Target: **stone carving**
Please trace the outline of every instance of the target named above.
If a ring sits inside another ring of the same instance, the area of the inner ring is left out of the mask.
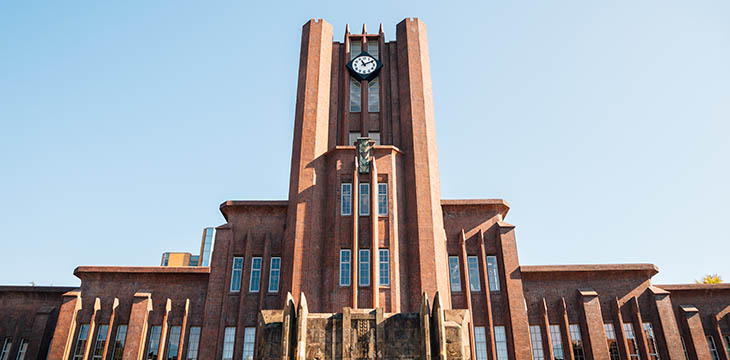
[[[369,138],[359,137],[357,141],[359,173],[370,173],[370,168],[372,156],[372,146],[374,145],[374,141]]]

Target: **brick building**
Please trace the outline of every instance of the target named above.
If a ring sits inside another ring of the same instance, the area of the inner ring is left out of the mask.
[[[654,285],[650,280],[659,270],[652,264],[521,266],[518,260],[514,226],[504,221],[510,205],[502,199],[441,199],[426,27],[419,19],[405,19],[396,26],[396,40],[386,42],[382,28],[376,33],[351,34],[348,27],[341,41],[333,41],[333,28],[322,20],[312,20],[303,25],[288,201],[226,201],[219,207],[227,223],[205,230],[199,255],[166,252],[159,267],[79,266],[74,273],[81,281],[80,288],[0,287],[0,360],[34,358],[63,359],[237,359],[426,358],[519,360],[648,359],[695,359],[730,360],[730,285]]]

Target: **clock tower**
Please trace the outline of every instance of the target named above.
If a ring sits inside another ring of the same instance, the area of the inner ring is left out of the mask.
[[[350,33],[348,25],[341,41],[334,41],[331,25],[322,20],[311,20],[303,26],[286,226],[282,247],[281,287],[296,296],[306,293],[311,311],[336,312],[344,307],[363,308],[383,307],[386,312],[416,311],[423,291],[431,298],[439,291],[446,307],[450,307],[449,272],[441,202],[429,58],[425,23],[410,17],[397,25],[395,41],[386,41],[382,25],[377,33],[369,33],[364,25],[361,34]]]

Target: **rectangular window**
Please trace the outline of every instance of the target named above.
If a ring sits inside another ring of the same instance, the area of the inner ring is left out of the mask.
[[[626,335],[629,355],[631,360],[639,359],[639,355],[637,343],[632,323],[624,323],[624,331]]]
[[[379,57],[379,41],[377,40],[369,40],[368,39],[367,44],[368,53],[376,59],[380,58]]]
[[[646,322],[642,324],[646,336],[647,342],[649,349],[649,358],[652,360],[659,360],[658,349],[656,341],[651,323]]]
[[[207,228],[205,228],[202,254],[201,255],[202,259],[199,259],[199,263],[206,267],[209,266],[210,261],[210,257],[213,246],[214,240],[215,230],[212,226]]]
[[[353,59],[359,55],[362,51],[362,43],[360,39],[356,38],[350,42],[350,55],[351,59]]]
[[[159,349],[161,333],[161,326],[152,326],[151,328],[148,346],[147,354],[146,359],[149,360],[157,360]]]
[[[461,282],[459,266],[459,261],[458,256],[449,256],[448,261],[449,259],[449,271],[451,291],[454,292],[461,292]]]
[[[380,132],[369,132],[368,135],[368,137],[372,139],[374,141],[375,145],[379,145],[383,144],[381,142]]]
[[[233,356],[235,341],[236,327],[226,327],[224,334],[224,340],[223,349],[222,360],[232,360]]]
[[[378,211],[379,215],[388,215],[388,187],[387,183],[378,183]]]
[[[92,360],[103,360],[103,355],[104,347],[106,344],[108,328],[108,325],[100,325],[97,334],[93,350],[92,351]]]
[[[188,349],[186,359],[189,360],[198,360],[198,352],[200,336],[201,328],[199,327],[190,327],[190,330],[188,340]]]
[[[12,347],[12,338],[6,338],[3,344],[2,351],[0,354],[0,360],[8,360],[11,347]]]
[[[569,327],[571,336],[573,352],[574,356],[574,360],[584,360],[585,356],[580,329],[579,324],[570,324]]]
[[[351,258],[351,251],[348,249],[340,249],[340,275],[339,286],[350,286],[350,280]]]
[[[349,143],[345,145],[354,146],[357,141],[357,139],[361,137],[361,133],[359,131],[357,132],[350,132],[349,135]]]
[[[352,183],[341,183],[341,215],[346,216],[351,215],[352,209]]]
[[[604,328],[607,340],[610,358],[610,360],[620,360],[618,345],[614,328],[612,323],[605,323]]]
[[[711,356],[712,360],[719,360],[719,356],[715,342],[713,337],[711,336],[706,336],[707,342]]]
[[[350,77],[350,112],[357,113],[361,112],[361,104],[362,98],[361,100],[362,95],[361,90],[361,84],[357,79]],[[347,145],[352,145],[351,143]]]
[[[28,345],[28,341],[23,338],[21,338],[20,343],[16,357],[16,360],[24,360],[27,350]]]
[[[125,344],[127,329],[127,325],[117,325],[117,332],[115,337],[114,344],[112,352],[112,360],[121,360],[123,355]]]
[[[379,112],[380,98],[380,91],[379,82],[377,78],[368,81],[368,112],[375,113]]]
[[[476,360],[487,360],[487,349],[486,340],[485,327],[479,326],[475,326],[474,329],[475,346],[476,354]]]
[[[550,329],[551,341],[553,349],[553,354],[554,360],[564,360],[565,358],[563,350],[562,338],[561,334],[561,330],[559,325],[550,325]]]
[[[262,264],[262,257],[253,257],[252,262],[249,287],[249,292],[258,292],[260,289],[260,283]]]
[[[370,286],[370,251],[367,249],[359,249],[359,286]]]
[[[169,252],[164,252],[162,258],[161,266],[168,266],[169,262]]]
[[[230,287],[230,292],[239,292],[241,287],[241,282],[243,263],[243,257],[233,257],[232,272]]]
[[[494,326],[495,346],[496,346],[497,360],[509,360],[509,359],[506,334],[504,326]]]
[[[544,356],[540,325],[530,325],[529,330],[531,339],[533,360],[544,360]]]
[[[379,281],[380,285],[385,286],[390,286],[389,275],[389,249],[379,249]]]
[[[243,358],[245,360],[252,360],[254,355],[255,335],[256,327],[246,327],[244,330]]]
[[[281,257],[272,257],[270,263],[270,272],[269,281],[268,292],[273,293],[278,292],[279,288],[279,279],[280,275]]]
[[[79,328],[79,334],[77,339],[73,357],[73,360],[79,360],[83,359],[85,348],[86,343],[88,340],[89,324],[82,324]]]
[[[181,326],[172,326],[170,329],[168,344],[167,349],[167,355],[166,360],[178,360],[178,355],[180,339],[181,331]]]
[[[489,287],[490,291],[495,292],[500,291],[500,287],[499,274],[497,264],[497,256],[487,256],[486,258],[487,262],[487,266]]]
[[[366,216],[370,215],[370,193],[369,195],[370,187],[370,183],[360,183],[359,186],[359,215]]]
[[[481,291],[480,282],[479,269],[478,260],[477,256],[468,256],[467,259],[468,270],[470,286],[470,290],[473,292]]]

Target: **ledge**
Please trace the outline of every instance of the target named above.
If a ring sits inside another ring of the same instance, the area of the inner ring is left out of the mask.
[[[502,199],[442,199],[440,203],[442,206],[464,206],[487,207],[498,207],[503,218],[505,217],[510,208],[509,203]]]
[[[355,152],[357,148],[353,145],[337,145],[333,148],[331,148],[322,155],[327,156],[333,153],[341,151],[351,151]],[[376,145],[372,147],[374,152],[380,152],[383,150],[394,152],[398,154],[403,154],[403,152],[397,147],[393,145]]]
[[[570,273],[593,272],[644,272],[648,273],[652,276],[658,273],[658,268],[652,264],[586,264],[584,265],[550,265],[528,266],[520,266],[521,273],[526,274],[551,273]]]
[[[210,267],[153,267],[149,266],[145,267],[139,266],[79,266],[74,271],[74,275],[79,276],[79,274],[102,273],[124,273],[147,274],[210,274]]]
[[[25,292],[48,293],[60,293],[60,294],[68,292],[72,290],[78,289],[78,287],[54,286],[0,286],[0,292]]]
[[[721,283],[719,284],[677,284],[657,285],[653,285],[656,287],[670,292],[677,291],[686,291],[709,290],[730,290],[730,283]]]
[[[265,207],[284,208],[288,206],[288,200],[228,200],[219,205],[219,210],[223,215],[227,222],[228,220],[228,215],[226,212],[226,210],[233,207],[246,208],[261,208]]]

